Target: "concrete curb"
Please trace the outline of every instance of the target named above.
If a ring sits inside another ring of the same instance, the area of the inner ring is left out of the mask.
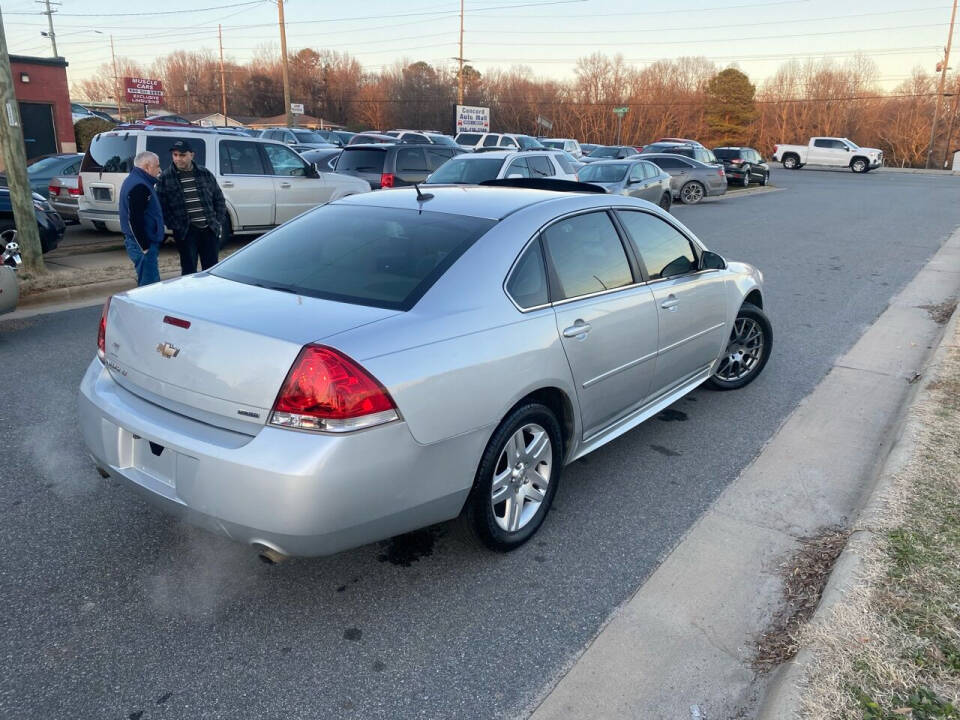
[[[911,409],[928,395],[927,387],[936,375],[936,370],[953,344],[960,318],[960,310],[954,310],[951,319],[946,323],[938,345],[923,368],[921,380],[915,387],[896,429],[894,442],[852,529],[850,539],[838,559],[823,592],[820,603],[809,623],[822,624],[834,608],[842,602],[846,594],[859,579],[863,558],[879,539],[877,533],[873,530],[895,478],[911,459],[916,449],[916,431],[921,423],[912,416]],[[813,659],[813,652],[805,647],[800,649],[795,658],[778,668],[771,677],[766,694],[760,705],[757,720],[794,720],[800,717],[802,694],[801,683],[805,676],[806,668]]]
[[[889,167],[885,166],[879,170],[886,172],[891,172],[911,174],[921,174],[947,176],[960,176],[960,171],[940,169],[905,168]]]

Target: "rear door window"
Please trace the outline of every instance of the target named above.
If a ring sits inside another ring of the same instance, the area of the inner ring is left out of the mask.
[[[530,176],[535,178],[542,177],[552,177],[555,173],[553,166],[549,159],[545,156],[534,156],[527,158],[527,163],[530,170]]]
[[[474,242],[496,224],[495,220],[435,212],[369,206],[333,204],[322,206],[301,215],[227,258],[213,271],[216,275],[239,282],[260,285],[282,291],[341,302],[408,311]]]
[[[482,143],[482,147],[496,147],[499,139],[497,135],[487,135],[484,139]]]
[[[102,134],[95,137],[83,159],[80,172],[129,173],[133,168],[133,159],[136,154],[136,136],[127,134]]]
[[[258,143],[237,141],[221,140],[219,144],[220,154],[220,171],[222,175],[264,175],[269,174],[264,164]]]
[[[423,150],[419,148],[402,148],[397,151],[396,156],[396,173],[424,173],[428,172],[426,161]]]
[[[560,154],[554,154],[553,156],[565,174],[574,174],[575,172],[574,167],[568,159],[564,155]]]
[[[682,169],[690,167],[689,165],[678,158],[653,158],[649,161],[652,162],[661,168],[666,169]]]
[[[510,147],[514,148],[518,147],[517,141],[513,138],[507,136],[503,136],[500,138],[499,145],[502,147]]]
[[[193,137],[178,136],[165,134],[161,136],[159,134],[146,137],[146,150],[156,153],[159,158],[161,169],[166,170],[172,163],[171,148],[174,142],[182,140],[187,142],[194,153],[194,163],[206,167],[206,144],[204,140]]]
[[[349,171],[371,173],[382,173],[387,151],[379,149],[345,149],[337,162],[337,172]]]
[[[461,133],[456,136],[455,141],[456,143],[466,145],[476,145],[479,141],[482,135],[474,133]]]
[[[608,215],[604,212],[593,212],[559,221],[545,230],[543,234],[551,264],[559,284],[559,299],[567,299],[633,284],[633,278],[623,245]]]
[[[531,177],[531,173],[529,167],[525,158],[519,158],[510,163],[504,177],[509,178],[519,175],[520,177],[527,178]]]

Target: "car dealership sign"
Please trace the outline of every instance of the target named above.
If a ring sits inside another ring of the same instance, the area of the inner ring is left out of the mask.
[[[490,112],[488,107],[480,107],[456,105],[456,132],[489,132],[490,128]]]
[[[164,94],[161,80],[138,78],[124,77],[125,97],[127,102],[132,103],[159,105],[163,102]]]

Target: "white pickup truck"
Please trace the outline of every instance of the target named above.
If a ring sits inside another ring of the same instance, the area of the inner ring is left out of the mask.
[[[838,167],[849,167],[853,172],[864,173],[881,166],[883,162],[883,152],[875,148],[863,148],[847,138],[825,137],[812,137],[806,146],[777,144],[771,159],[782,163],[785,169],[798,169],[807,164]]]

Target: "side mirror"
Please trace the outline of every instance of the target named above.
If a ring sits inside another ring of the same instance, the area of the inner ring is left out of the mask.
[[[707,250],[701,254],[701,269],[708,269],[719,270],[726,269],[727,266],[725,261],[718,253]]]

